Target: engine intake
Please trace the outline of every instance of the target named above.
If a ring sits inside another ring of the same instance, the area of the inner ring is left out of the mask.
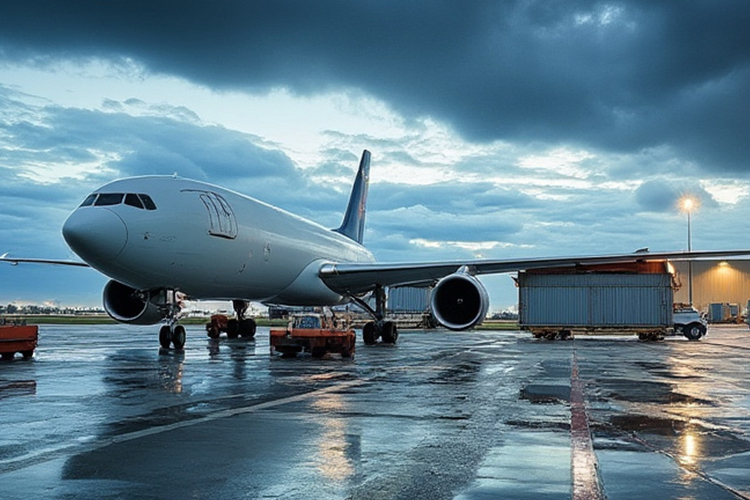
[[[105,286],[103,293],[103,305],[106,312],[116,321],[129,324],[144,325],[150,325],[158,323],[167,316],[165,310],[152,302],[150,292],[141,292],[111,279]]]
[[[471,328],[482,322],[489,308],[489,295],[483,284],[476,278],[467,272],[460,271],[441,279],[435,287],[432,294],[431,303],[432,311],[436,319],[445,327],[452,330],[463,330]]]

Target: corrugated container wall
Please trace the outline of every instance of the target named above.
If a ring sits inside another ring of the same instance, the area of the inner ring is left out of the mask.
[[[431,292],[432,288],[422,287],[397,287],[388,289],[387,304],[387,310],[391,313],[421,313],[427,311],[429,307]]]
[[[519,273],[519,313],[521,326],[609,327],[631,327],[670,326],[672,322],[672,304],[673,296],[671,275],[667,273],[647,274],[590,273],[582,274],[537,274]]]

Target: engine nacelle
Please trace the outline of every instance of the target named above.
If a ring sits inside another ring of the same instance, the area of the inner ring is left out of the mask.
[[[467,272],[460,271],[441,279],[432,291],[431,304],[432,312],[436,319],[445,327],[452,330],[463,330],[474,327],[482,322],[486,315],[489,307],[489,295],[483,284],[476,278]]]
[[[103,305],[106,312],[116,321],[129,324],[146,325],[156,324],[167,316],[165,309],[152,302],[150,292],[140,292],[128,286],[111,279],[106,285],[103,291]]]

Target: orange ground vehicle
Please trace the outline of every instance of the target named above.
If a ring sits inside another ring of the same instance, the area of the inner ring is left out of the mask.
[[[355,350],[356,335],[353,329],[346,327],[339,327],[335,318],[329,318],[320,314],[293,315],[287,328],[275,328],[270,330],[270,348],[272,354],[279,353],[288,357],[293,357],[302,352],[309,352],[313,357],[320,358],[329,353],[339,353],[343,359],[353,357]]]
[[[25,359],[31,358],[37,345],[38,337],[38,326],[34,325],[28,325],[2,324],[0,327],[0,356],[3,360],[12,359],[17,352],[22,354]]]

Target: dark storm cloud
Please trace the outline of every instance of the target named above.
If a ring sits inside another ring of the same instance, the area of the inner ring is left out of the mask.
[[[745,170],[750,148],[745,136],[750,114],[750,3],[725,0],[680,2],[660,1],[581,1],[571,0],[358,2],[344,1],[170,1],[24,0],[0,5],[0,52],[6,60],[42,63],[63,58],[131,58],[151,71],[177,75],[214,88],[261,91],[280,86],[305,94],[341,88],[358,88],[383,99],[407,117],[431,116],[445,121],[470,140],[515,139],[553,143],[571,142],[612,151],[631,152],[664,145],[673,148],[677,156],[694,161],[704,169]]]
[[[74,164],[103,161],[120,176],[167,174],[177,173],[184,176],[217,182],[235,182],[239,179],[277,178],[294,179],[295,167],[290,159],[282,152],[261,147],[254,143],[255,137],[218,126],[207,126],[162,116],[134,116],[127,114],[48,106],[36,108],[32,118],[20,116],[0,124],[3,142],[12,144],[13,148],[0,148],[0,159],[5,166],[24,168],[28,164]],[[97,152],[117,157],[109,160],[101,160]],[[107,109],[120,108],[112,101],[108,101]],[[6,109],[12,115],[13,106],[8,99]],[[178,110],[178,114],[183,118],[189,114]]]

